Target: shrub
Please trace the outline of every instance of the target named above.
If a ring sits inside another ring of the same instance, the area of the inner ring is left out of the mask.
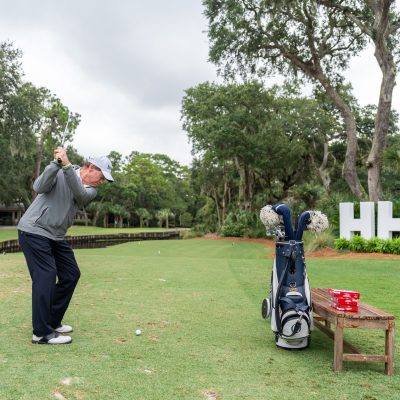
[[[205,235],[205,232],[203,231],[196,230],[194,229],[190,229],[192,230],[182,231],[181,234],[182,239],[189,239],[199,237],[201,237]]]
[[[304,237],[305,251],[310,252],[320,250],[326,248],[330,248],[334,247],[334,236],[330,230],[327,230],[319,234],[317,234],[310,232],[305,232]]]
[[[400,254],[400,239],[399,237],[392,240],[393,252],[391,253],[396,254]]]
[[[263,237],[254,235],[265,235],[265,229],[259,219],[258,213],[248,211],[239,210],[229,213],[226,218],[224,224],[221,229],[222,236],[251,237]]]
[[[334,244],[336,249],[339,250],[348,250],[349,248],[349,240],[344,238],[338,238],[340,239],[335,239]]]
[[[349,240],[342,238],[334,240],[336,250],[349,250],[357,252],[365,252],[370,253],[374,252],[390,254],[400,254],[400,238],[386,240],[378,238],[375,238],[367,240],[357,235]]]
[[[208,199],[204,205],[197,211],[193,226],[196,231],[197,226],[201,226],[205,233],[210,232],[216,232],[218,228],[218,222],[217,215],[214,202]]]
[[[200,236],[202,236],[208,233],[213,232],[213,231],[210,227],[205,224],[196,224],[196,225],[192,227],[191,231],[199,233]]]
[[[180,216],[180,226],[183,227],[189,227],[192,225],[193,217],[189,212],[183,212]]]
[[[369,252],[371,253],[376,252],[381,253],[383,252],[383,248],[384,240],[383,240],[379,238],[373,238],[366,241],[365,250],[365,252]]]
[[[237,222],[229,221],[231,222],[226,222],[223,226],[221,232],[222,236],[224,236],[243,237],[246,229],[246,226],[241,222]]]
[[[362,237],[358,235],[355,235],[350,241],[349,246],[349,250],[357,252],[365,252],[366,250],[366,240]]]
[[[331,193],[327,194],[324,194],[321,198],[316,205],[316,209],[321,211],[328,216],[330,228],[334,236],[339,236],[339,203],[343,201],[342,195],[338,193]]]
[[[266,231],[264,226],[260,224],[259,224],[252,227],[247,227],[245,230],[244,235],[245,237],[254,238],[266,238]]]
[[[382,243],[382,253],[392,253],[394,249],[394,247],[391,242],[393,242],[390,240],[383,240]]]

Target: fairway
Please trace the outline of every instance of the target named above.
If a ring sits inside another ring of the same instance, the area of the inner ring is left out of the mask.
[[[75,250],[82,275],[64,322],[74,327],[73,344],[64,346],[31,345],[30,280],[22,253],[0,255],[0,320],[1,324],[0,351],[0,399],[42,400],[47,399],[147,399],[151,400],[180,399],[261,399],[347,399],[352,400],[397,399],[400,388],[400,359],[396,352],[395,373],[391,378],[383,374],[383,364],[345,363],[343,373],[332,373],[333,342],[316,329],[312,335],[311,348],[300,352],[291,352],[276,348],[269,323],[262,319],[260,310],[262,298],[266,296],[271,270],[272,250],[259,244],[204,240],[133,242],[104,249]],[[400,304],[397,287],[400,276],[400,259],[358,259],[346,260],[311,258],[306,261],[312,287],[337,287],[361,291],[362,300],[400,317]],[[349,337],[361,350],[383,352],[383,331],[350,332]],[[134,336],[137,328],[142,330],[142,336]]]

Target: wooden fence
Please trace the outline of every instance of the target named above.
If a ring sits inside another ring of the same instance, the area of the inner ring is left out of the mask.
[[[107,247],[108,246],[120,244],[132,241],[151,240],[163,240],[180,239],[181,237],[178,231],[170,231],[166,232],[153,232],[131,233],[112,234],[104,235],[67,236],[65,237],[66,241],[70,244],[73,249],[101,248]],[[0,253],[13,253],[21,251],[18,240],[10,240],[6,241],[0,242]]]

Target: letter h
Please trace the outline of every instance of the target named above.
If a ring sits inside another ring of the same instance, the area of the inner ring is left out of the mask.
[[[378,232],[377,236],[382,239],[392,239],[392,232],[400,232],[400,218],[393,218],[393,203],[389,201],[379,201],[378,204]]]
[[[375,217],[374,202],[360,202],[360,218],[354,218],[354,204],[349,202],[344,203],[340,203],[339,211],[340,217],[340,237],[342,238],[351,239],[355,231],[356,232],[360,232],[361,236],[366,239],[372,239],[375,235]]]

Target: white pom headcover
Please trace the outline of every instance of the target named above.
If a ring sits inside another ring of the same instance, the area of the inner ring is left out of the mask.
[[[273,229],[281,223],[280,216],[273,210],[271,205],[266,205],[261,209],[260,214],[260,218],[267,230]]]
[[[327,216],[320,211],[309,211],[311,217],[310,218],[310,222],[311,223],[307,224],[307,229],[310,231],[317,233],[323,232],[325,230],[329,227],[329,224]]]

